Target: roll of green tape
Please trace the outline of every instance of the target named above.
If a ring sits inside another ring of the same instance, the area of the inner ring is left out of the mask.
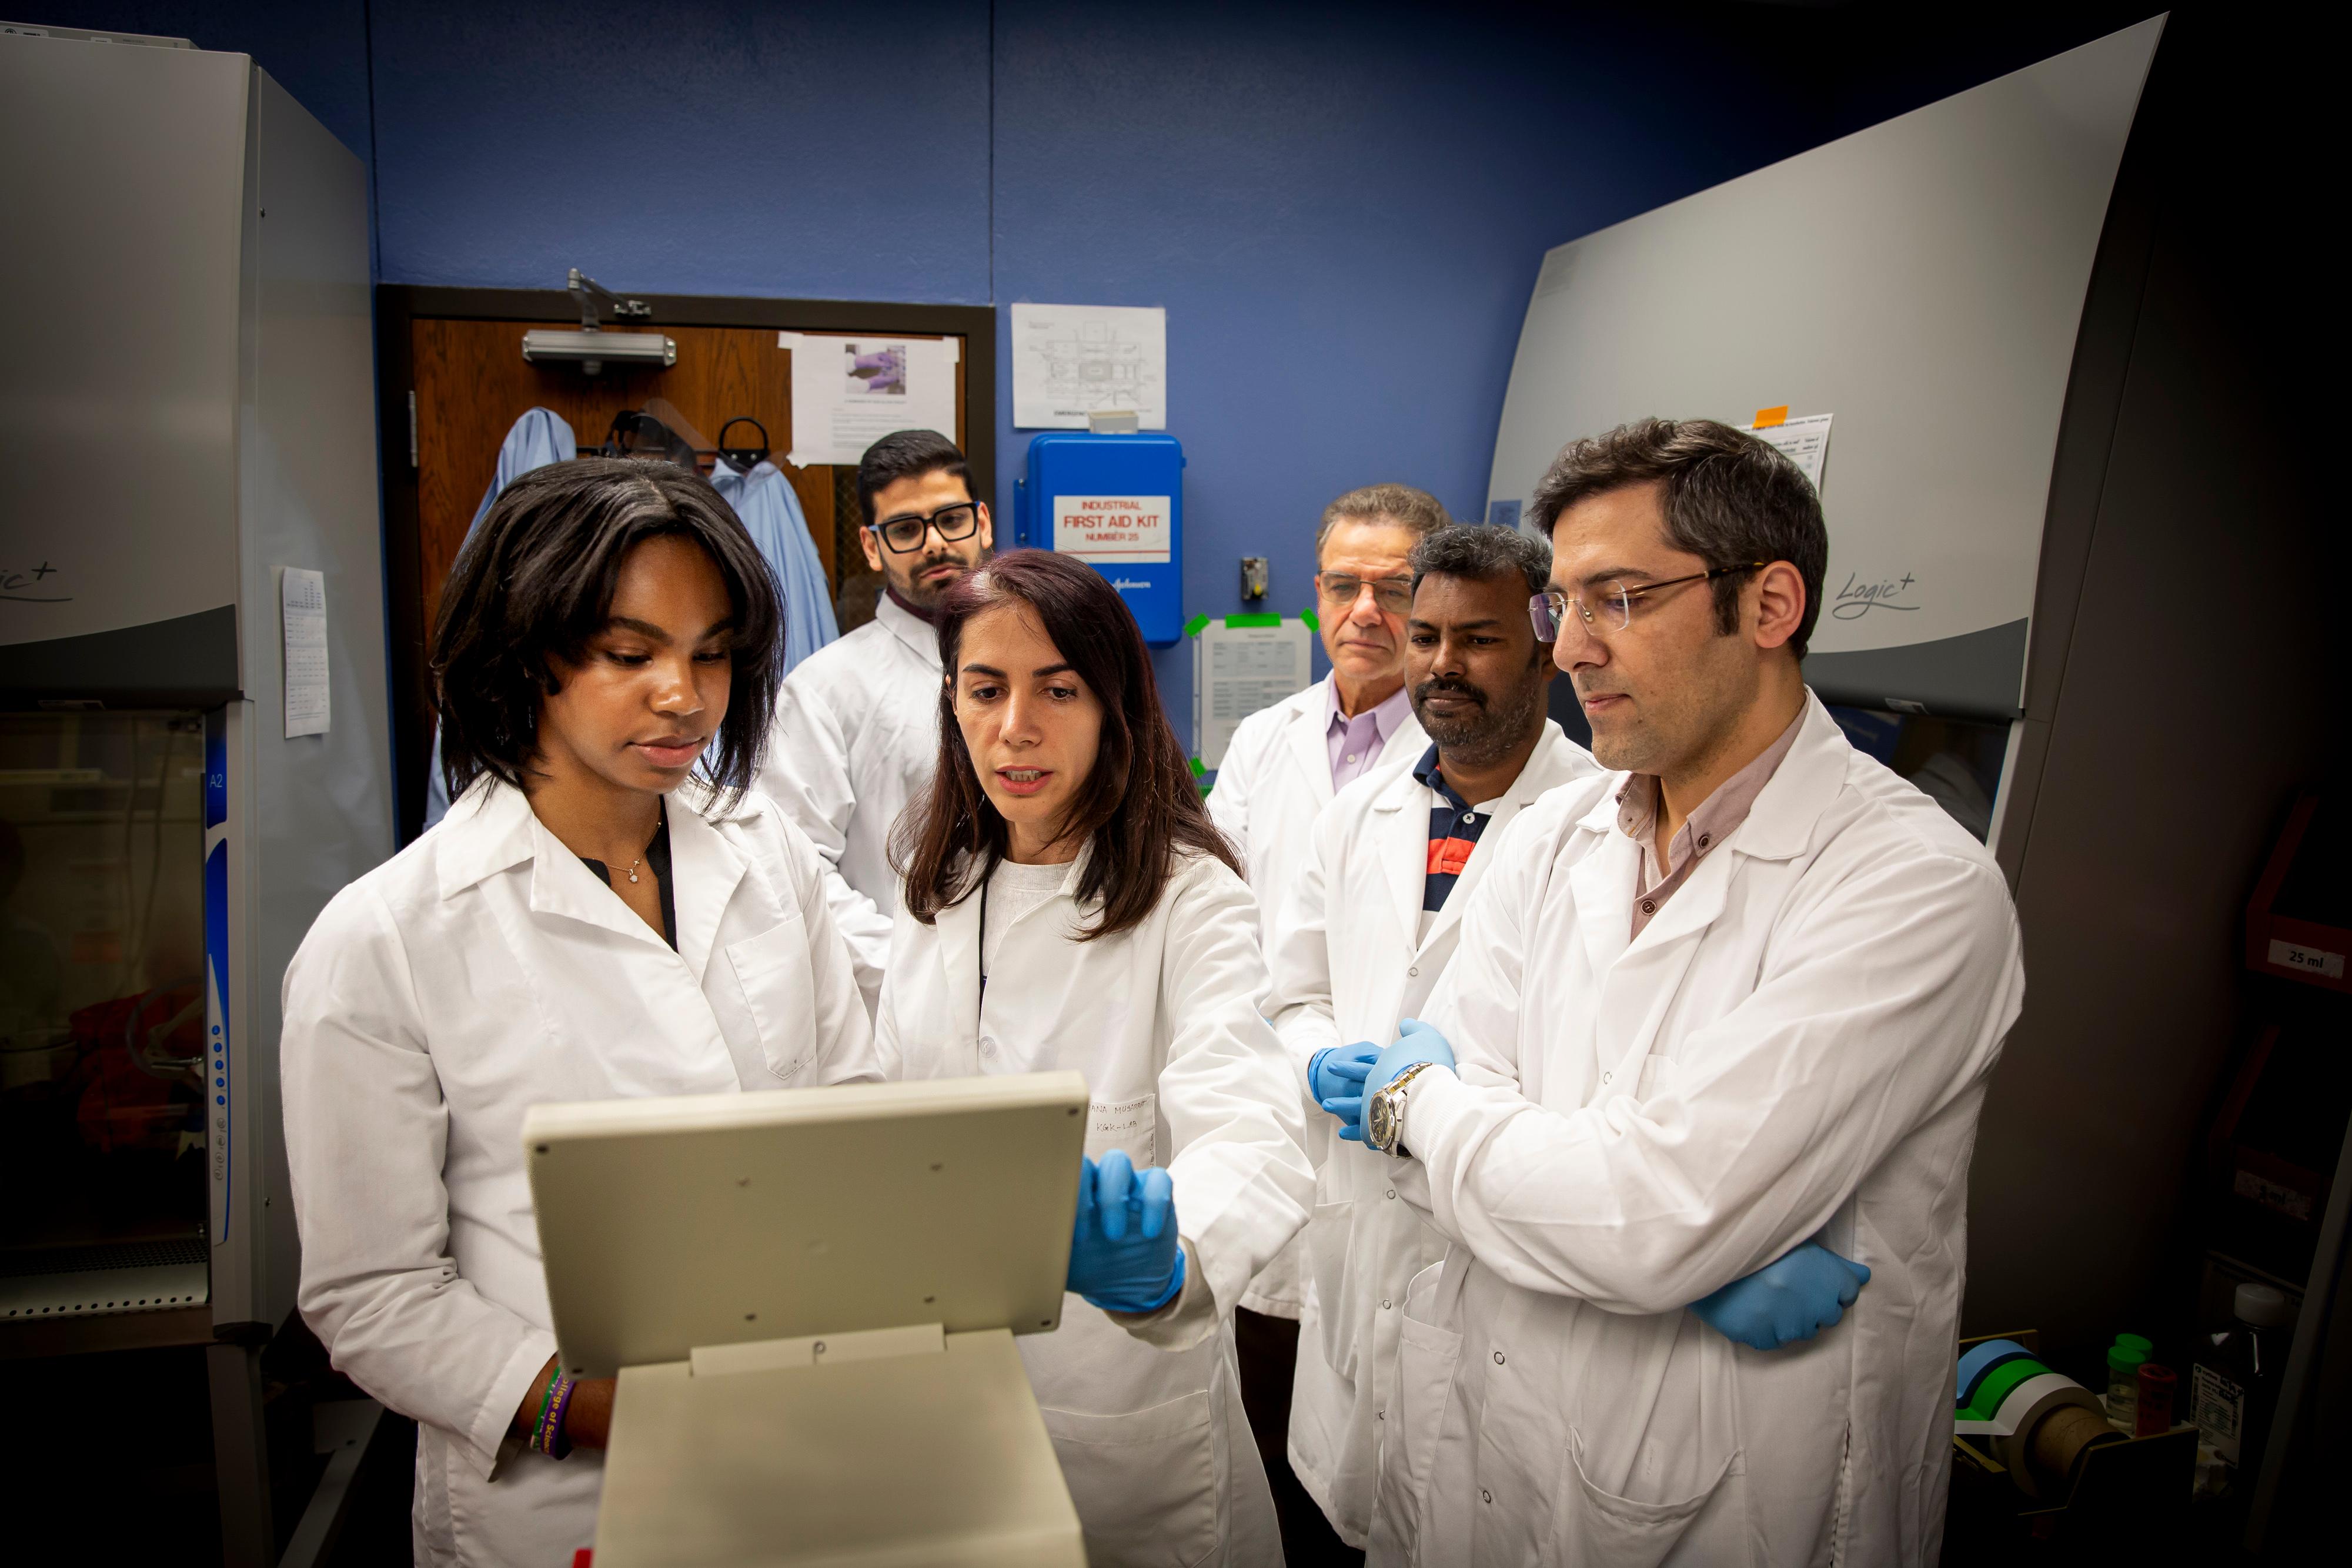
[[[1980,1383],[1969,1408],[1960,1413],[1959,1419],[1990,1421],[1993,1419],[2010,1393],[2027,1380],[2050,1374],[2051,1369],[2030,1355],[2006,1360],[1992,1370]]]

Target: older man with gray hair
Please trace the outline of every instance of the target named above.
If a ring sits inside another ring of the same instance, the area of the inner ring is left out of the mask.
[[[1386,758],[1416,757],[1426,743],[1404,690],[1405,617],[1412,599],[1411,550],[1418,541],[1451,520],[1434,496],[1405,484],[1381,483],[1349,490],[1325,507],[1316,534],[1318,628],[1331,672],[1304,691],[1243,721],[1222,760],[1207,808],[1239,853],[1259,905],[1264,943],[1271,949],[1276,922],[1315,818],[1342,788]],[[1256,1278],[1237,1308],[1236,1334],[1244,1394],[1294,1558],[1322,1529],[1318,1511],[1292,1479],[1283,1456],[1302,1288],[1296,1244]]]

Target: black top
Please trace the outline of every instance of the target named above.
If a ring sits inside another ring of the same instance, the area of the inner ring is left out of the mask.
[[[677,946],[674,883],[665,801],[662,806],[656,834],[644,853],[644,871],[653,874],[659,891],[663,936],[675,951]],[[602,862],[583,856],[582,862],[609,887],[614,877],[609,867]]]

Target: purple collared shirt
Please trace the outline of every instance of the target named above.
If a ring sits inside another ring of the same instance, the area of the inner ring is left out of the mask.
[[[1350,718],[1340,711],[1336,680],[1328,677],[1325,680],[1328,747],[1333,789],[1337,790],[1369,770],[1380,757],[1389,737],[1401,728],[1411,713],[1410,698],[1402,687],[1380,704]]]

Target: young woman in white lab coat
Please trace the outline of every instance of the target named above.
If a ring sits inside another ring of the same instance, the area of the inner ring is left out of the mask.
[[[1313,1185],[1296,1074],[1260,1009],[1267,987],[1252,897],[1207,814],[1160,707],[1142,638],[1114,589],[1087,565],[1044,551],[1009,553],[950,590],[940,606],[940,758],[932,791],[899,825],[904,894],[876,1026],[886,1071],[909,1079],[1076,1068],[1087,1076],[1093,1103],[1087,1149],[1107,1189],[1142,1169],[1141,1190],[1174,1201],[1164,1260],[1132,1291],[1104,1289],[1083,1219],[1061,1328],[1020,1343],[1079,1515],[1091,1564],[1273,1564],[1282,1560],[1273,1501],[1239,1397],[1230,1314],[1250,1280],[1303,1224]]]
[[[429,1564],[562,1563],[593,1541],[613,1384],[561,1379],[520,1132],[531,1103],[774,1088],[874,1075],[870,1027],[810,843],[757,795],[745,795],[772,705],[782,633],[773,582],[741,527],[703,481],[662,465],[592,459],[541,468],[510,486],[460,555],[445,591],[432,654],[451,809],[441,824],[339,894],[320,915],[286,974],[281,1051],[288,1155],[303,1254],[299,1305],[340,1368],[384,1405],[418,1420],[415,1560]]]

